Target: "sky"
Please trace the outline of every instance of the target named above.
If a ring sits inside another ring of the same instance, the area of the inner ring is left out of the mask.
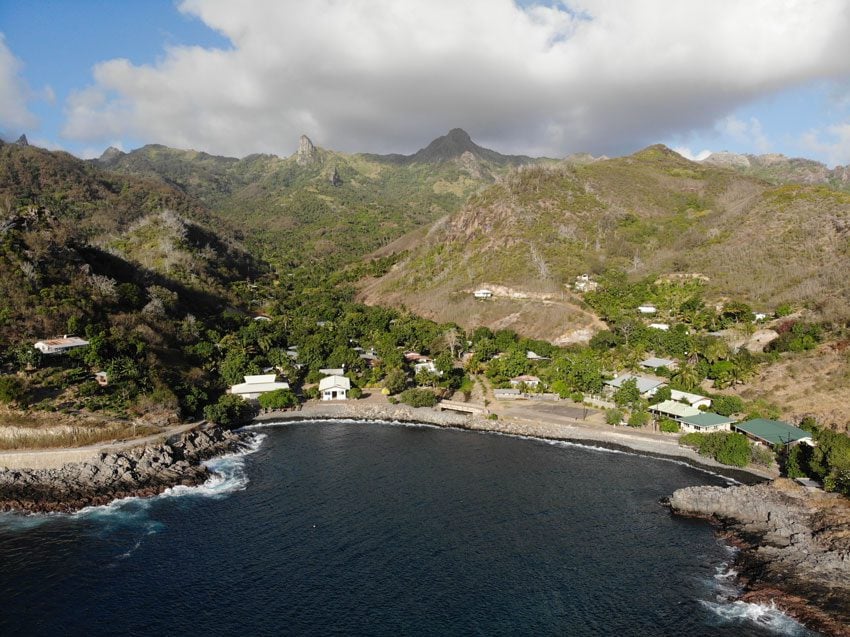
[[[690,158],[702,158],[715,151],[812,157],[831,166],[850,164],[850,0],[437,0],[0,0],[0,137],[12,141],[24,132],[32,144],[94,158],[111,144],[126,151],[151,142],[239,157],[258,152],[291,155],[303,133],[321,147],[348,152],[412,153],[452,128],[463,127],[478,143],[504,153],[559,157],[578,152],[612,156],[628,154],[653,143],[664,143]]]

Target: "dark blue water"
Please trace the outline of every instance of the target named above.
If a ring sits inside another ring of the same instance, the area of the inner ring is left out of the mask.
[[[779,614],[753,606],[717,601],[728,585],[715,577],[731,556],[706,523],[672,517],[657,501],[680,486],[723,483],[720,479],[675,463],[571,446],[451,430],[340,422],[306,423],[263,429],[265,440],[257,453],[216,463],[224,477],[200,490],[183,490],[149,501],[134,500],[72,516],[38,520],[0,517],[0,635],[196,635],[351,635],[745,635],[802,634],[800,627]]]

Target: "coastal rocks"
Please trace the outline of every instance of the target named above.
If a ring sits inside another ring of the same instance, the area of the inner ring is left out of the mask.
[[[187,432],[173,442],[134,448],[120,453],[103,453],[98,461],[67,464],[58,469],[0,471],[0,511],[19,511],[32,513],[55,512],[72,512],[85,507],[106,504],[116,499],[131,496],[150,497],[176,485],[194,486],[203,483],[209,476],[209,471],[200,463],[216,456],[242,449],[245,445],[246,434],[238,434],[219,428]]]
[[[777,480],[772,483],[738,487],[691,487],[677,490],[669,500],[672,511],[682,515],[710,518],[718,522],[735,544],[741,547],[735,566],[745,590],[744,601],[760,603],[773,601],[782,609],[809,625],[827,634],[850,635],[850,501],[837,495],[803,488],[788,480]]]

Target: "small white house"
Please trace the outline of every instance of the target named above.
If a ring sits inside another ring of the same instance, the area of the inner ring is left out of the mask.
[[[531,375],[520,375],[509,380],[510,384],[514,387],[518,387],[522,385],[533,388],[537,387],[541,382],[539,378],[535,376]]]
[[[527,350],[526,355],[526,359],[529,360],[540,361],[547,360],[551,360],[547,357],[542,356],[531,350]]]
[[[442,375],[442,373],[438,371],[433,361],[426,361],[414,364],[413,367],[414,374],[418,374],[420,372],[425,372]]]
[[[350,379],[344,376],[338,375],[331,375],[320,380],[319,389],[321,400],[325,401],[330,400],[347,400],[347,395],[351,388]]]
[[[488,299],[492,297],[493,293],[491,290],[482,288],[474,291],[473,296],[477,299]]]
[[[661,368],[670,369],[675,369],[677,366],[677,360],[655,357],[650,357],[640,362],[640,366],[649,369],[657,369]]]
[[[695,408],[707,408],[711,407],[712,402],[710,398],[696,394],[673,389],[671,389],[671,400],[688,404]]]
[[[280,389],[289,389],[289,383],[277,381],[275,374],[263,374],[261,375],[248,375],[244,376],[244,382],[230,387],[229,393],[240,396],[246,400],[256,400],[262,394]]]
[[[345,372],[344,368],[319,368],[319,373],[325,376],[343,376]]]
[[[654,305],[650,304],[643,304],[637,308],[640,313],[646,315],[652,315],[656,313],[658,309]]]
[[[587,274],[583,274],[576,277],[574,288],[576,291],[583,292],[597,291],[599,283],[595,281]]]
[[[648,326],[649,328],[664,331],[669,331],[670,327],[670,325],[665,323],[650,323]]]
[[[78,337],[65,335],[61,338],[57,338],[41,340],[34,343],[34,348],[45,354],[62,354],[74,349],[90,345],[88,341]]]

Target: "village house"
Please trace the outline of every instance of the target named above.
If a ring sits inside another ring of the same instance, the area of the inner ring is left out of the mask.
[[[594,281],[588,274],[577,275],[573,288],[577,291],[582,292],[588,292],[597,290],[599,285],[598,282]]]
[[[541,361],[550,360],[550,358],[542,356],[530,350],[526,351],[526,360]]]
[[[677,422],[681,423],[683,418],[696,416],[701,413],[700,410],[685,404],[672,400],[668,400],[649,406],[649,412],[659,417],[668,418]]]
[[[650,357],[640,362],[640,366],[649,369],[676,369],[678,365],[677,361],[670,359],[654,357]]]
[[[413,365],[414,374],[417,374],[421,372],[426,372],[442,376],[442,373],[438,371],[433,361],[428,360],[426,361],[420,362]]]
[[[678,402],[685,403],[695,408],[707,408],[711,407],[712,402],[710,398],[696,394],[673,389],[671,389],[671,399]]]
[[[734,424],[733,429],[738,432],[743,434],[753,441],[770,446],[777,445],[787,446],[802,443],[813,445],[812,435],[808,432],[785,422],[760,418]]]
[[[319,368],[319,373],[325,376],[343,376],[345,372],[344,368]]]
[[[230,387],[229,394],[237,395],[246,400],[256,400],[262,394],[280,389],[289,389],[289,383],[277,381],[275,374],[263,374],[261,375],[248,375],[244,376],[244,382]]]
[[[429,356],[420,354],[421,353],[409,351],[404,353],[404,357],[407,362],[415,364],[431,362],[432,359]]]
[[[638,390],[641,396],[645,398],[649,398],[655,394],[659,388],[666,385],[666,381],[656,378],[628,373],[603,382],[607,387],[607,392],[610,396],[626,382],[632,379],[636,381]]]
[[[654,305],[650,304],[641,305],[637,308],[639,313],[646,315],[652,315],[656,313],[658,309]]]
[[[521,391],[517,388],[497,388],[493,390],[494,397],[499,400],[515,400],[521,398]]]
[[[84,347],[89,345],[89,341],[75,336],[64,335],[62,338],[57,338],[41,340],[34,343],[34,348],[45,354],[50,355],[62,354],[74,349]]]
[[[518,387],[524,385],[530,388],[536,388],[541,382],[539,378],[535,376],[531,375],[520,375],[509,380],[510,384],[514,387]]]
[[[331,375],[320,380],[319,389],[321,400],[325,401],[332,400],[347,400],[351,385],[350,379],[341,375]]]
[[[479,299],[488,299],[493,296],[493,292],[488,289],[483,288],[474,291],[473,294],[474,298]]]
[[[665,323],[650,323],[648,326],[649,328],[654,329],[665,331],[669,331],[670,327],[670,325]]]
[[[735,423],[734,419],[711,412],[700,412],[696,415],[683,417],[679,422],[682,431],[688,433],[708,433],[718,431],[731,431],[731,426]]]

